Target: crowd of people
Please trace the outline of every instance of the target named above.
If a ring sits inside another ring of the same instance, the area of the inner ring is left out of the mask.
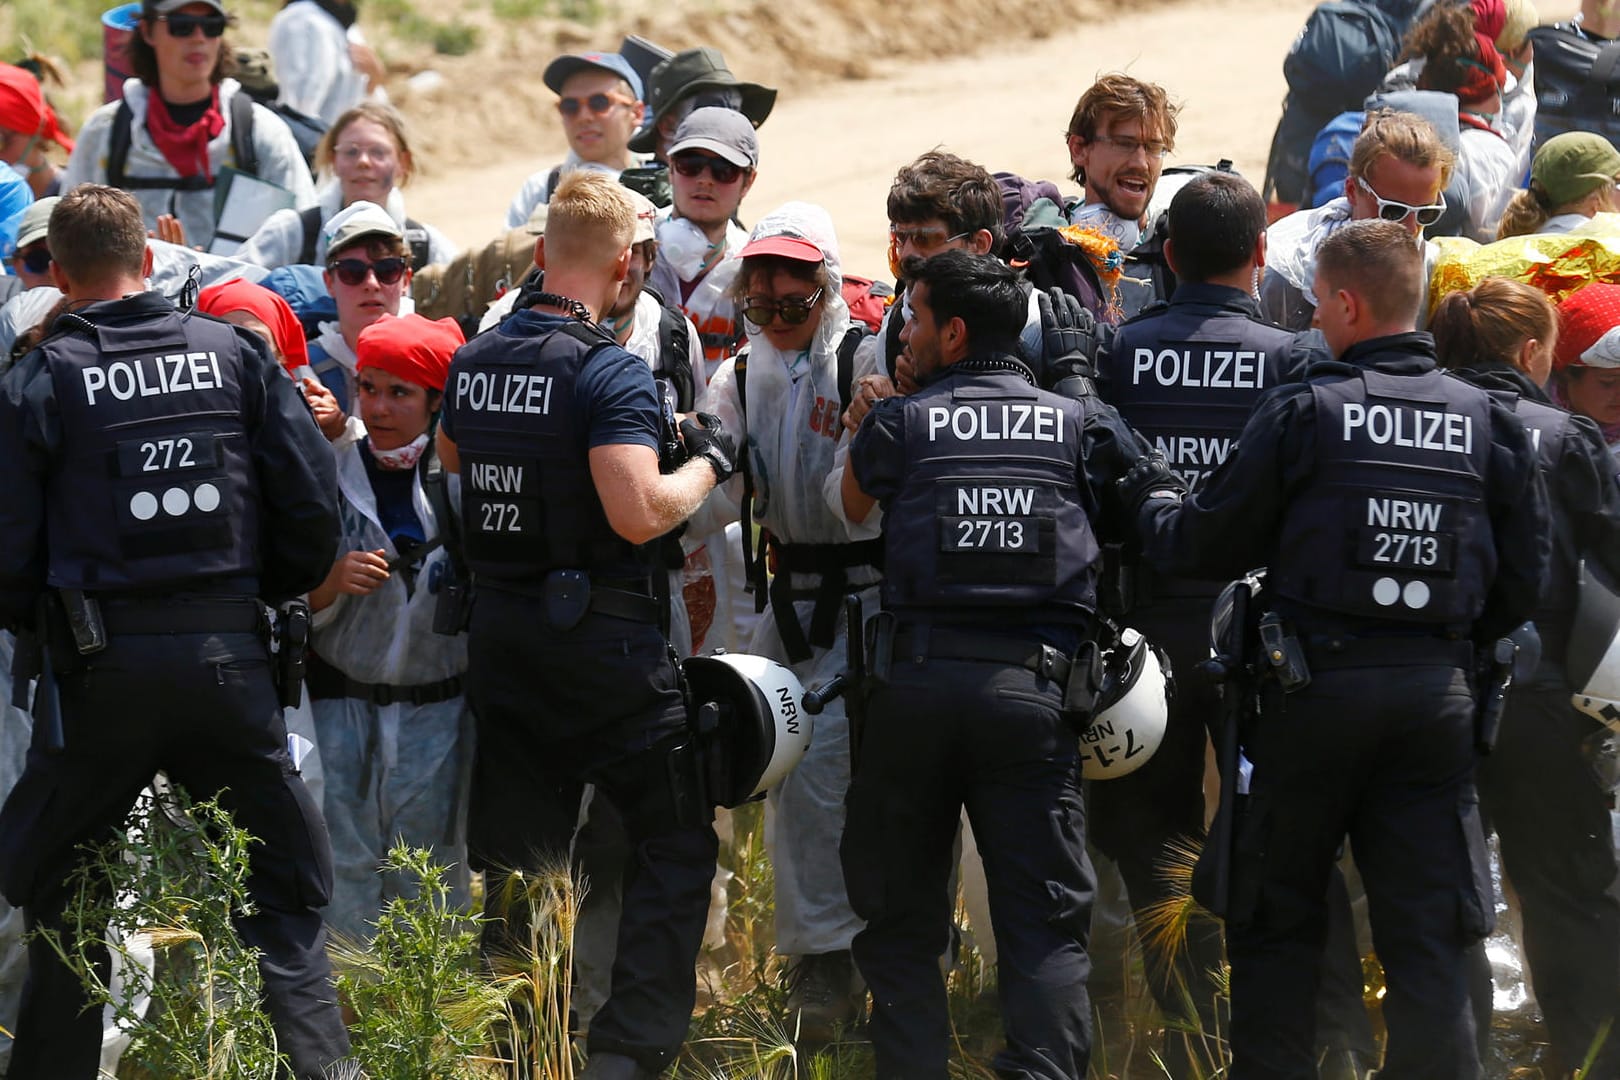
[[[788,1015],[807,1046],[864,1028],[881,1078],[944,1078],[951,1048],[944,978],[959,878],[995,963],[1005,1037],[997,1075],[1079,1080],[1091,1061],[1099,878],[1119,882],[1164,1026],[1162,1068],[1177,1080],[1229,1064],[1233,1077],[1479,1077],[1491,1038],[1492,974],[1482,946],[1498,910],[1485,838],[1495,833],[1556,1075],[1620,1076],[1620,926],[1609,729],[1620,710],[1579,656],[1608,649],[1620,549],[1620,280],[1518,273],[1442,290],[1434,269],[1457,244],[1620,243],[1620,151],[1595,129],[1537,137],[1532,8],[1523,0],[1438,0],[1411,18],[1400,62],[1366,105],[1320,206],[1279,207],[1226,165],[1163,171],[1179,135],[1175,89],[1107,73],[1079,93],[1054,162],[1078,197],[936,147],[897,168],[887,199],[892,287],[845,273],[836,221],[812,200],[746,208],[776,90],[737,78],[714,47],[565,53],[543,69],[570,151],[488,207],[495,240],[467,253],[405,210],[414,148],[350,2],[288,0],[269,28],[278,97],[237,81],[222,0],[143,0],[122,92],[71,130],[48,100],[45,67],[0,65],[0,454],[15,474],[0,500],[0,657],[8,673],[0,761],[0,1026],[13,1080],[91,1076],[119,1051],[38,927],[72,935],[66,872],[160,770],[199,797],[216,793],[255,836],[253,907],[237,928],[260,951],[266,1006],[296,1076],[327,1077],[349,1053],[325,949],[328,929],[362,942],[403,883],[379,872],[394,843],[432,849],[462,906],[485,873],[483,951],[490,959],[528,937],[489,882],[562,853],[592,881],[576,929],[574,1016],[591,1080],[657,1077],[682,1051],[695,999],[693,966],[726,893],[720,855],[728,808],[761,788]],[[764,658],[800,694],[708,711],[685,659],[719,652]],[[1381,1046],[1366,1010],[1355,893],[1387,977]],[[1181,897],[1165,866],[1203,841],[1184,933],[1153,932]],[[802,739],[785,774],[769,767],[773,708]],[[856,653],[864,678],[807,710],[801,691],[837,685]],[[1603,16],[1590,1],[1570,31],[1602,44]],[[287,117],[324,132],[306,151]]]

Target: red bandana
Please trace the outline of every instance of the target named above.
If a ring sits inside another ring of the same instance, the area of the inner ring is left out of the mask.
[[[201,175],[209,183],[213,180],[208,151],[209,143],[224,131],[225,119],[219,108],[219,91],[217,86],[213,88],[209,107],[197,122],[184,127],[174,121],[165,102],[155,90],[147,96],[147,128],[157,148],[183,179]]]

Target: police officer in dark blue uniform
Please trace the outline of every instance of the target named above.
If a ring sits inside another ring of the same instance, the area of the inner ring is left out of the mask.
[[[1480,1071],[1468,998],[1465,953],[1490,929],[1494,909],[1473,778],[1476,735],[1474,649],[1521,624],[1535,606],[1548,560],[1546,495],[1526,428],[1498,400],[1437,371],[1432,338],[1413,331],[1421,290],[1421,255],[1398,223],[1349,223],[1324,242],[1319,252],[1317,322],[1337,362],[1314,366],[1306,383],[1277,388],[1261,400],[1229,459],[1182,505],[1150,497],[1142,514],[1148,554],[1166,574],[1231,575],[1265,564],[1268,613],[1259,623],[1269,677],[1262,685],[1260,715],[1241,736],[1252,769],[1247,808],[1238,828],[1227,927],[1232,989],[1230,1040],[1234,1080],[1314,1075],[1314,999],[1325,931],[1324,896],[1336,852],[1347,833],[1367,890],[1376,948],[1388,978],[1385,1076],[1475,1076]]]
[[[1520,904],[1526,957],[1559,1075],[1571,1073],[1595,1046],[1599,1054],[1587,1068],[1590,1076],[1620,1075],[1620,1042],[1600,1035],[1606,1023],[1620,1014],[1620,902],[1612,892],[1618,866],[1610,821],[1610,780],[1600,781],[1582,747],[1605,729],[1572,704],[1570,649],[1576,636],[1583,559],[1586,575],[1620,582],[1620,495],[1612,457],[1596,424],[1553,405],[1542,388],[1552,364],[1554,338],[1561,352],[1572,345],[1573,335],[1561,335],[1556,311],[1539,288],[1492,277],[1470,291],[1445,296],[1430,323],[1442,362],[1453,374],[1499,397],[1529,427],[1548,489],[1552,515],[1552,558],[1547,585],[1534,612],[1536,657],[1523,654],[1495,748],[1480,766],[1481,794]],[[1610,627],[1588,628],[1588,650],[1607,646]],[[1484,980],[1475,991],[1488,998],[1492,987]]]
[[[1098,546],[1121,517],[1114,484],[1146,453],[1136,436],[1102,402],[1042,392],[1015,352],[1029,303],[1015,272],[992,258],[952,250],[927,260],[912,283],[906,339],[923,386],[915,395],[878,401],[852,441],[841,497],[850,520],[862,521],[882,502],[888,563],[881,620],[893,620],[892,673],[868,701],[869,724],[858,752],[841,852],[851,903],[868,925],[854,940],[854,956],[873,993],[872,1035],[880,1078],[946,1077],[948,1017],[938,959],[948,943],[953,839],[964,804],[984,862],[999,958],[999,986],[1008,1045],[995,1062],[1002,1076],[1083,1078],[1091,1049],[1087,943],[1094,882],[1085,847],[1076,722],[1089,707],[1089,666],[1070,661],[1095,632]]]
[[[333,869],[324,824],[292,762],[262,626],[264,601],[286,600],[320,583],[336,554],[338,526],[333,459],[305,404],[256,335],[202,315],[181,315],[163,296],[143,291],[151,261],[139,207],[126,192],[85,184],[63,198],[51,216],[52,271],[69,304],[48,337],[0,381],[0,453],[12,475],[0,493],[0,623],[43,638],[53,674],[40,680],[30,763],[0,816],[0,884],[35,929],[52,929],[71,942],[65,880],[83,842],[106,840],[158,769],[199,799],[215,796],[258,841],[251,852],[253,913],[237,919],[238,933],[260,953],[266,1005],[297,1077],[320,1077],[349,1050],[326,955],[320,908],[327,902]],[[16,1080],[93,1078],[100,1052],[100,1010],[83,1011],[84,990],[45,940],[36,938],[9,1076]]]
[[[1098,390],[1194,490],[1229,455],[1256,401],[1268,389],[1299,378],[1312,358],[1327,359],[1314,336],[1301,337],[1265,323],[1251,289],[1264,262],[1266,217],[1263,201],[1247,180],[1232,172],[1210,170],[1185,183],[1170,203],[1163,254],[1179,283],[1171,299],[1124,323],[1097,359]],[[1204,834],[1205,726],[1212,728],[1219,712],[1218,688],[1201,668],[1209,653],[1209,612],[1221,583],[1160,575],[1142,564],[1129,585],[1130,622],[1170,654],[1177,681],[1164,741],[1150,761],[1131,775],[1088,787],[1092,844],[1118,864],[1141,928],[1152,923],[1151,911],[1173,898],[1174,889],[1161,867],[1174,846]],[[1165,1014],[1196,1021],[1206,1035],[1225,1030],[1217,976],[1223,963],[1219,923],[1196,912],[1190,919],[1183,946],[1168,955],[1161,935],[1141,935],[1148,985]],[[1324,975],[1324,1045],[1336,1052],[1376,1053],[1362,995],[1361,969],[1342,880],[1334,881],[1335,936]],[[1164,1051],[1172,1077],[1193,1074],[1182,1061],[1190,1042],[1171,1033]],[[1198,1015],[1184,1016],[1190,1003]]]
[[[636,1080],[662,1073],[684,1041],[695,995],[693,966],[701,944],[718,846],[708,812],[693,792],[672,784],[671,753],[687,741],[687,714],[662,620],[659,580],[668,581],[653,541],[684,521],[734,465],[732,445],[711,416],[680,428],[690,460],[671,473],[660,473],[660,405],[649,367],[596,325],[628,273],[635,212],[624,190],[601,174],[579,172],[563,179],[551,201],[544,246],[545,282],[521,296],[513,315],[459,351],[451,366],[438,445],[447,466],[461,472],[465,554],[477,590],[470,623],[468,689],[479,727],[468,846],[474,864],[487,870],[534,869],[537,858],[566,859],[586,781],[617,808],[635,854],[626,876],[611,994],[589,1027],[590,1080]],[[526,938],[515,909],[485,931],[486,954]]]

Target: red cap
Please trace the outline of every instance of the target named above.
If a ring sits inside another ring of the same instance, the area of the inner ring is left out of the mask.
[[[18,66],[0,63],[0,127],[28,135],[38,135],[60,146],[71,154],[75,143],[62,131],[56,114],[46,102],[39,82],[32,73]]]
[[[1558,306],[1559,327],[1553,368],[1560,371],[1570,367],[1588,367],[1611,368],[1620,367],[1620,285],[1594,283],[1583,287],[1565,298]]]
[[[452,317],[433,321],[413,313],[398,317],[385,316],[361,331],[356,344],[356,372],[369,368],[375,368],[438,392],[444,389],[452,356],[466,342],[460,327]]]
[[[817,245],[808,239],[787,234],[776,234],[749,241],[740,252],[741,257],[773,255],[800,261],[819,263],[825,261],[825,254]]]
[[[198,296],[198,309],[205,313],[221,317],[232,311],[245,311],[253,315],[269,329],[281,354],[284,367],[292,374],[309,363],[304,330],[287,301],[275,292],[240,278],[236,278],[202,289]]]

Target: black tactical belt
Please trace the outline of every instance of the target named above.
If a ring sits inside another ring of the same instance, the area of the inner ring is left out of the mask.
[[[265,608],[254,598],[185,601],[122,601],[108,598],[103,601],[103,620],[109,636],[132,635],[228,633],[256,633],[266,626]]]
[[[924,636],[916,630],[904,629],[897,633],[893,653],[896,659],[913,658],[952,659],[1019,666],[1045,678],[1067,684],[1072,660],[1054,647],[1006,637],[949,630],[932,629]],[[925,639],[927,648],[920,647]]]
[[[380,707],[398,703],[419,706],[437,703],[453,699],[462,693],[462,676],[453,676],[433,683],[405,686],[381,684],[368,684],[349,679],[345,680],[344,697],[363,700]]]
[[[1308,663],[1312,672],[1353,667],[1369,667],[1442,666],[1470,668],[1474,662],[1472,641],[1434,637],[1389,636],[1375,637],[1344,635],[1309,635],[1302,637]]]
[[[653,596],[621,589],[604,587],[592,578],[589,609],[593,613],[642,623],[659,624],[661,620],[661,605]],[[477,586],[541,601],[547,599],[541,585],[480,578]]]

